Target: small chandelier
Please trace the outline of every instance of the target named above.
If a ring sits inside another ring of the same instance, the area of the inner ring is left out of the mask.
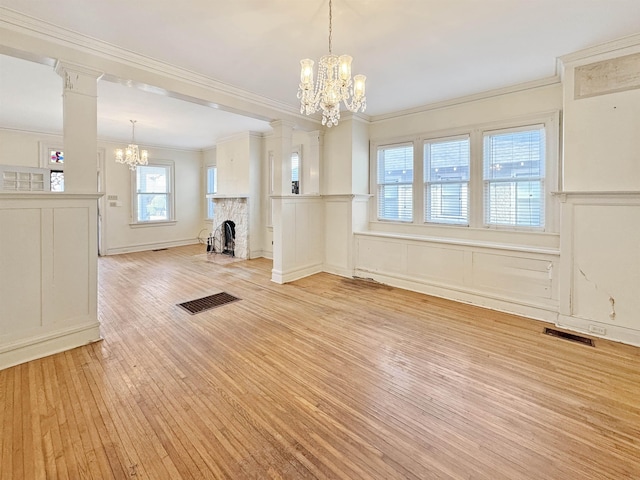
[[[119,149],[115,149],[115,156],[116,162],[128,165],[130,170],[135,170],[137,165],[148,165],[148,150],[139,150],[138,144],[135,144],[135,126],[136,120],[129,120],[132,124],[132,138],[131,142],[125,150]]]
[[[365,87],[366,75],[356,75],[351,80],[351,67],[352,57],[348,55],[337,56],[332,54],[332,0],[329,0],[329,54],[322,56],[319,62],[319,70],[317,80],[314,87],[313,72],[314,61],[310,59],[301,60],[301,78],[297,98],[301,100],[301,113],[312,114],[321,109],[323,115],[322,124],[331,127],[338,124],[340,117],[340,102],[343,101],[347,109],[352,112],[365,111],[366,107]]]

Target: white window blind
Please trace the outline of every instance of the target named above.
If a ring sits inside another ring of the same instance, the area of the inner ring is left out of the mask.
[[[470,158],[470,141],[468,136],[464,138],[429,141],[424,143],[424,208],[426,222],[468,225]]]
[[[544,126],[533,126],[518,131],[496,132],[484,133],[484,217],[486,225],[496,225],[526,227],[544,227],[545,137]]]
[[[413,217],[413,144],[407,144],[397,145],[378,148],[377,172],[378,219],[402,221],[411,221]]]
[[[170,196],[171,192],[170,188],[171,184],[171,170],[170,166],[160,165],[149,165],[147,166],[137,166],[136,173],[136,188],[137,194],[136,222],[143,222],[166,221],[171,220],[171,213],[170,209],[171,205]]]

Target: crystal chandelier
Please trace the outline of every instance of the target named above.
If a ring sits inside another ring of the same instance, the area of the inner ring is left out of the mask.
[[[136,120],[129,120],[132,124],[132,138],[131,142],[125,150],[119,149],[115,149],[115,156],[116,162],[129,165],[130,170],[135,170],[137,165],[148,165],[148,154],[147,150],[139,150],[138,144],[135,144],[135,126]]]
[[[322,124],[331,127],[338,124],[340,117],[340,102],[343,101],[347,109],[352,112],[365,111],[366,107],[365,87],[366,75],[356,75],[351,79],[351,67],[352,57],[348,55],[337,56],[332,54],[332,0],[329,0],[329,54],[322,56],[319,62],[319,70],[317,79],[314,86],[313,73],[314,60],[308,59],[301,60],[301,78],[297,96],[301,101],[301,113],[312,114],[321,109],[323,115]]]

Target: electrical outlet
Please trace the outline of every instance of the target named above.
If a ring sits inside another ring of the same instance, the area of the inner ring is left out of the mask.
[[[594,334],[603,336],[606,335],[606,328],[601,326],[593,325],[589,325],[588,329],[589,333],[593,333]]]

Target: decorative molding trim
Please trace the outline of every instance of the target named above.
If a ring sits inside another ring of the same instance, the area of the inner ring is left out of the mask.
[[[640,88],[640,53],[635,53],[607,59],[584,65],[576,66],[574,70],[574,100],[588,98],[595,96],[617,93]]]
[[[245,103],[249,101],[259,106],[267,108],[308,121],[315,121],[301,115],[297,106],[267,98],[181,67],[177,66],[118,47],[114,45],[24,14],[5,7],[0,7],[0,25],[13,31],[87,53],[107,60],[119,62],[131,67],[144,70],[170,78],[182,81],[228,95]]]
[[[420,107],[398,111],[380,115],[372,116],[370,120],[371,123],[376,123],[394,119],[399,117],[416,115],[430,111],[458,105],[482,100],[503,95],[555,85],[561,83],[560,74],[554,76],[522,83],[461,97],[425,105]]]
[[[109,248],[106,250],[105,255],[113,255],[146,251],[157,249],[169,248],[174,247],[198,244],[200,240],[196,239],[189,239],[143,244],[139,244],[121,247]]]
[[[0,370],[23,363],[64,351],[101,340],[99,326],[99,322],[92,322],[66,329],[56,331],[19,341],[0,346]]]
[[[565,66],[572,63],[588,59],[595,56],[609,53],[624,49],[635,47],[640,47],[640,34],[634,34],[611,41],[592,46],[569,54],[558,57],[560,62]]]
[[[360,201],[368,201],[375,196],[371,194],[325,194],[321,197],[329,202],[333,201],[337,202]]]
[[[296,268],[296,269],[285,272],[283,272],[273,269],[272,272],[272,276],[271,280],[276,283],[282,284],[294,281],[314,274],[323,272],[323,266],[321,262],[316,264],[308,265]]]

